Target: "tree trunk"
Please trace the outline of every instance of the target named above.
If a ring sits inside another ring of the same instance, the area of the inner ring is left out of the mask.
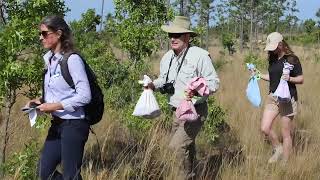
[[[104,9],[104,0],[102,0],[101,11],[101,18],[100,27],[100,31],[102,31],[103,25]]]
[[[241,20],[240,25],[240,52],[242,53],[243,49],[243,45],[244,43],[243,44],[244,38],[244,31],[243,33],[244,29],[244,26],[243,28],[244,24],[243,21],[243,17],[241,14],[241,18],[240,22]]]
[[[206,21],[206,28],[207,26],[206,34],[206,48],[205,46],[206,50],[208,50],[209,44],[209,22],[210,14],[209,9],[207,14]]]
[[[6,24],[5,13],[5,9],[4,2],[5,4],[4,0],[0,0],[0,25],[5,24]]]
[[[255,1],[251,0],[251,4],[250,17],[250,33],[249,37],[250,41],[250,50],[252,53],[253,49],[253,17],[254,9],[253,4],[254,6],[253,2]]]
[[[180,0],[180,15],[184,16],[189,17],[189,7],[188,9],[189,5],[189,0]]]
[[[5,101],[4,99],[5,105],[4,110],[3,121],[1,122],[0,129],[2,136],[0,140],[0,144],[1,148],[0,153],[0,167],[4,162],[5,164],[6,156],[6,152],[9,140],[9,135],[8,131],[10,120],[11,110],[16,98],[15,93],[16,92],[11,90],[5,97]]]

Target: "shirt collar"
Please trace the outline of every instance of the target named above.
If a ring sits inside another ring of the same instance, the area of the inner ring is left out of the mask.
[[[178,59],[183,55],[187,48],[188,47],[184,48],[177,56],[173,50],[172,49],[173,55],[173,57],[177,59]]]
[[[46,64],[50,64],[49,63],[50,58],[52,58],[52,61],[61,60],[63,57],[64,56],[60,53],[53,54],[55,55],[52,57],[53,53],[52,51],[48,51],[43,57]]]

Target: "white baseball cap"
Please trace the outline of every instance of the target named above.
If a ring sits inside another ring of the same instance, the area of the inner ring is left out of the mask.
[[[266,46],[264,50],[267,51],[273,51],[278,47],[279,41],[280,43],[283,39],[283,36],[279,33],[278,32],[274,32],[270,34],[267,37]]]

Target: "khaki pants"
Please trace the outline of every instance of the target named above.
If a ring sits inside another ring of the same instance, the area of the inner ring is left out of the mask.
[[[196,158],[195,139],[201,128],[208,114],[208,108],[207,103],[203,103],[195,106],[197,112],[200,116],[198,120],[191,122],[182,122],[177,119],[174,112],[173,119],[174,119],[172,129],[172,137],[170,143],[168,147],[176,153],[177,160],[179,161],[180,167],[179,174],[177,179],[192,179],[195,175],[194,171],[193,173],[194,163]]]

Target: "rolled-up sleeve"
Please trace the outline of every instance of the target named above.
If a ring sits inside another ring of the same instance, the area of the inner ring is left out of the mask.
[[[200,73],[202,77],[206,79],[210,93],[213,93],[217,91],[219,87],[220,81],[217,74],[215,69],[212,63],[212,61],[209,55],[209,54],[202,57],[201,58],[199,66],[200,66]]]
[[[70,112],[74,112],[76,108],[82,107],[91,102],[91,92],[90,87],[83,60],[78,55],[74,54],[69,57],[68,61],[68,65],[69,71],[74,83],[75,87],[75,91],[71,97],[65,99],[60,102],[65,110]]]

